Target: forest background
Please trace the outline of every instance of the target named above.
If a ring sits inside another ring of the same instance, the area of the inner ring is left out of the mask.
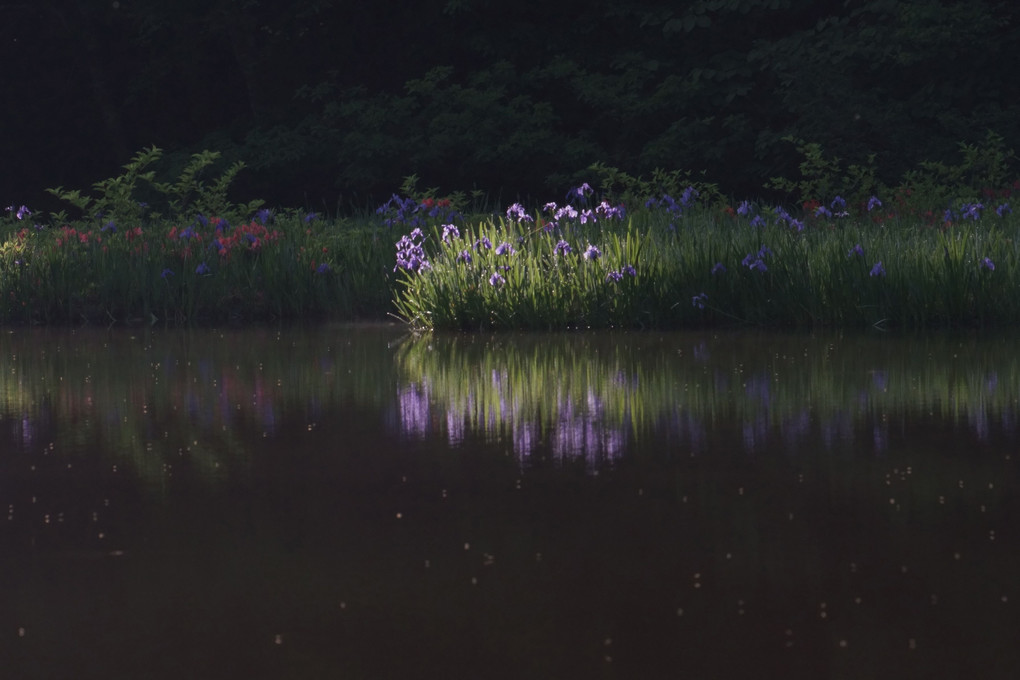
[[[657,169],[696,171],[737,198],[784,199],[769,178],[797,176],[802,157],[794,140],[811,141],[846,164],[869,165],[888,185],[921,162],[954,162],[964,144],[979,144],[993,133],[1006,150],[1020,145],[1020,3],[994,0],[694,0],[663,2],[632,0],[419,0],[412,4],[363,0],[174,0],[35,0],[0,4],[5,31],[0,46],[3,79],[0,200],[44,209],[61,207],[46,187],[84,188],[114,174],[140,149],[154,145],[167,151],[163,165],[172,177],[201,149],[220,151],[225,164],[243,160],[247,168],[232,186],[241,198],[264,198],[268,204],[328,211],[376,207],[413,174],[444,191],[482,189],[505,203],[515,200],[547,201],[589,177],[593,162],[639,176]]]

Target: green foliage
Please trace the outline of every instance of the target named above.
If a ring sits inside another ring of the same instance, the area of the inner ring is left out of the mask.
[[[138,222],[144,211],[144,207],[137,197],[140,182],[152,183],[155,177],[155,171],[147,169],[161,157],[163,151],[153,146],[138,152],[124,167],[124,172],[118,176],[99,181],[93,184],[94,196],[85,195],[78,190],[65,190],[61,187],[47,189],[47,192],[77,208],[87,218],[97,218],[101,215],[108,218],[128,222]]]
[[[141,224],[144,217],[159,218],[161,209],[165,208],[170,219],[185,219],[189,214],[200,213],[222,217],[235,221],[247,218],[264,204],[263,200],[253,200],[246,203],[234,204],[227,197],[228,190],[240,171],[245,167],[243,162],[238,161],[230,165],[210,184],[201,178],[203,172],[218,161],[222,153],[207,150],[194,154],[175,182],[157,182],[157,172],[150,167],[162,159],[163,151],[153,146],[137,153],[119,175],[92,184],[95,195],[90,196],[78,190],[66,190],[61,187],[46,190],[51,194],[77,208],[86,218],[109,220],[123,224]],[[141,200],[151,196],[154,191],[159,205],[151,209],[149,201]],[[59,223],[67,220],[63,212],[52,215]]]
[[[1013,165],[1016,159],[1015,150],[1006,148],[1004,138],[989,130],[982,144],[972,145],[963,142],[959,143],[960,162],[954,164],[943,161],[922,161],[917,169],[906,172],[901,185],[904,193],[909,191],[915,204],[945,206],[961,201],[976,201],[990,192],[1006,186],[1016,177]]]
[[[695,173],[688,170],[665,170],[657,168],[652,171],[649,180],[639,176],[635,177],[619,169],[597,161],[586,168],[594,176],[594,184],[605,199],[613,203],[622,203],[628,206],[639,206],[651,197],[658,197],[663,195],[680,196],[685,189],[692,187],[699,193],[700,203],[708,205],[717,205],[725,201],[718,184],[706,181],[704,172],[699,173],[700,179],[695,179]]]
[[[776,176],[766,183],[766,188],[779,190],[791,196],[801,205],[814,201],[824,203],[839,195],[855,203],[864,203],[871,196],[885,193],[884,188],[876,177],[875,154],[869,155],[866,165],[851,164],[844,169],[839,158],[826,156],[821,145],[816,142],[809,142],[786,136],[784,140],[794,144],[797,151],[803,158],[799,165],[800,178],[795,180]]]

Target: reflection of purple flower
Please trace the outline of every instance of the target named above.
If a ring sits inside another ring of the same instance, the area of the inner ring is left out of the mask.
[[[425,384],[420,385],[413,383],[398,389],[398,399],[402,433],[410,437],[424,438],[430,429],[431,417],[429,390]]]
[[[874,385],[878,390],[883,392],[887,390],[887,375],[885,371],[877,370],[872,371],[872,381]]]

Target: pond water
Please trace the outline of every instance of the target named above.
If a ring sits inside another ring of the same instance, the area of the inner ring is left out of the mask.
[[[1020,378],[1017,337],[727,333],[411,336],[398,326],[322,326],[279,330],[5,330],[0,340],[0,666],[10,678],[866,678],[1011,677],[1020,665],[1020,508],[1017,503]]]

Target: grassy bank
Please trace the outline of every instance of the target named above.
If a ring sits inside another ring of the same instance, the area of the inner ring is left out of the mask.
[[[727,324],[797,327],[815,326],[904,328],[1004,326],[1020,322],[1017,222],[1003,202],[998,212],[971,203],[946,212],[935,223],[899,218],[894,212],[851,208],[839,200],[796,217],[779,208],[763,209],[745,203],[737,209],[695,204],[677,209],[672,198],[656,199],[625,218],[596,208],[586,220],[555,218],[555,212],[477,222],[457,231],[435,227],[416,231],[404,241],[404,251],[419,253],[417,261],[404,265],[396,302],[402,316],[418,327],[451,329],[628,327],[633,328],[669,328]]]
[[[437,197],[434,191],[416,192],[412,181],[371,215],[328,219],[307,212],[266,210],[256,201],[240,205],[226,200],[227,186],[241,166],[230,166],[215,182],[201,182],[200,172],[215,161],[216,154],[198,154],[175,183],[158,183],[147,168],[160,154],[154,148],[139,154],[119,177],[95,184],[93,197],[59,189],[51,190],[87,217],[71,218],[60,212],[42,221],[25,206],[10,206],[0,219],[0,324],[149,323],[188,324],[308,318],[357,319],[397,316],[419,329],[668,328],[725,325],[911,328],[1007,326],[1020,323],[1020,251],[1010,197],[1020,182],[980,191],[960,179],[939,183],[944,171],[915,176],[897,189],[875,187],[855,176],[851,197],[817,196],[823,185],[809,167],[802,182],[787,185],[802,194],[796,209],[727,200],[714,186],[675,174],[643,182],[607,168],[592,168],[603,179],[597,191],[586,185],[572,189],[563,202],[534,206],[513,205],[497,213],[467,212],[465,196]],[[159,201],[152,206],[136,197],[143,187]]]

